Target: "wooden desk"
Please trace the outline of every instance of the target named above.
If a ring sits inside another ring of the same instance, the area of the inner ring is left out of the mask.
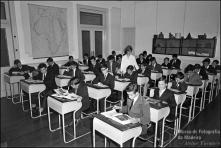
[[[84,71],[83,73],[85,77],[85,81],[84,79],[85,82],[89,81],[93,81],[96,77],[94,73],[91,71],[86,72]]]
[[[49,130],[52,132],[56,131],[60,129],[61,129],[60,122],[60,114],[62,117],[62,125],[63,135],[63,139],[65,143],[68,143],[76,139],[76,130],[75,119],[75,115],[76,111],[77,111],[82,107],[82,103],[77,101],[69,101],[65,102],[59,101],[56,97],[50,96],[47,98],[48,106],[48,114]],[[73,112],[73,120],[74,134],[74,138],[68,141],[66,140],[65,131],[66,133],[65,128],[64,115],[71,112]],[[55,129],[52,129],[51,126],[50,109],[50,108],[59,113],[59,127]],[[78,97],[80,97],[79,95]]]
[[[104,111],[106,111],[106,98],[110,96],[111,95],[111,91],[109,87],[105,86],[103,87],[96,85],[88,83],[85,84],[87,84],[89,97],[95,99],[97,102],[97,115],[99,112],[99,100],[104,98]]]
[[[79,65],[79,69],[83,71],[89,68],[88,66],[84,65]]]
[[[41,113],[40,108],[41,108],[40,93],[46,89],[46,87],[44,83],[42,82],[44,81],[37,80],[33,80],[27,79],[29,80],[21,80],[20,82],[21,88],[21,97],[23,110],[26,111],[24,108],[23,99],[23,93],[22,91],[26,91],[24,92],[28,93],[29,97],[29,101],[30,109],[31,117],[33,118],[37,118],[43,116]],[[38,95],[39,111],[39,115],[34,117],[33,115],[32,108],[32,104],[31,99],[32,101],[31,94],[33,93],[37,93],[38,91]],[[44,115],[46,115],[45,113]]]
[[[166,117],[169,115],[170,109],[167,104],[165,104],[161,102],[158,100],[153,99],[146,97],[144,98],[149,98],[146,100],[150,102],[150,121],[154,122],[156,124],[155,129],[154,146],[155,148],[156,146],[157,137],[157,133],[158,121],[161,121],[159,120],[163,119],[162,128],[161,145],[162,146],[163,146],[164,132],[164,126]]]
[[[55,77],[55,81],[57,86],[61,87],[69,85],[68,84],[68,83],[72,77],[71,76],[59,75]]]
[[[15,96],[14,85],[17,84],[18,84],[18,94],[20,91],[20,80],[24,80],[25,78],[24,76],[16,75],[14,75],[10,76],[9,73],[5,73],[3,74],[4,76],[5,88],[6,96],[8,99],[12,99],[12,101],[15,105],[16,104],[21,102],[21,99],[19,102],[15,102],[14,100]],[[10,90],[10,94],[11,98],[9,98],[7,91],[7,83],[9,86]]]
[[[123,96],[123,92],[129,84],[130,82],[130,80],[128,79],[115,79],[115,85],[114,90],[120,91],[121,93],[121,104],[122,106]]]
[[[141,133],[142,129],[139,123],[135,124],[129,124],[123,125],[117,122],[110,118],[103,116],[105,115],[100,114],[95,116],[93,120],[93,147],[95,147],[95,131],[97,131],[104,135],[105,137],[105,148],[106,146],[106,137],[110,138],[111,139],[117,143],[120,144],[120,147],[123,147],[123,143],[133,138],[132,148],[133,146],[134,148],[136,139]]]
[[[154,71],[151,71],[151,79],[155,81],[154,86],[156,86],[156,80],[162,77],[162,73]]]

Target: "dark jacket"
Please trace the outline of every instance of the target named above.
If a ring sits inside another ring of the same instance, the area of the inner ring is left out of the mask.
[[[127,113],[130,117],[139,118],[140,118],[140,122],[142,125],[146,125],[149,124],[150,120],[150,106],[148,102],[142,97],[141,98],[140,94],[137,100],[133,105],[131,108],[132,102],[130,99],[127,99],[127,105],[122,107],[122,113]]]
[[[109,73],[108,72],[106,79],[105,78],[103,74],[102,73],[97,76],[96,77],[92,82],[94,84],[96,84],[100,82],[105,85],[107,85],[112,91],[114,89],[115,85],[115,79],[113,75]]]
[[[127,72],[124,74],[124,78],[126,78],[130,79],[131,82],[136,83],[137,83],[137,79],[138,75],[137,71],[133,71],[133,72],[130,76]]]
[[[57,88],[57,86],[55,80],[55,75],[53,73],[49,72],[46,73],[46,78],[45,76],[44,81],[43,79],[43,74],[40,72],[38,72],[38,75],[34,76],[33,79],[38,80],[42,80],[43,80],[44,84],[45,84],[46,88],[46,90],[52,90]]]
[[[115,75],[116,74],[116,70],[117,64],[114,60],[112,64],[112,71],[111,72]],[[110,69],[111,71],[111,67],[109,66],[111,66],[110,62],[106,61],[108,62],[106,63],[109,71]]]
[[[218,66],[214,67],[211,65],[208,66],[210,67],[206,70],[210,73],[212,73],[216,75],[217,73],[216,69],[217,71],[218,69],[219,71]]]
[[[55,77],[56,76],[59,75],[59,66],[54,62],[53,66],[48,66],[47,69],[48,74],[49,73],[53,73]]]
[[[66,66],[67,67],[71,65],[69,64],[73,63],[69,61],[67,62],[62,66]]]
[[[17,67],[16,68],[14,67],[10,68],[9,73],[10,76],[14,74],[11,73],[16,72],[26,72],[27,71],[32,72],[36,69],[34,67],[26,65],[22,65],[21,69]],[[26,74],[22,75],[26,78],[24,79],[28,79],[30,77],[28,73],[24,73]]]
[[[200,70],[199,74],[202,80],[208,80],[208,77],[207,70],[203,65]]]
[[[141,74],[145,76],[146,77],[150,77],[151,75],[151,70],[150,69],[146,67],[145,71],[142,73],[142,69],[141,68],[137,71],[139,75],[140,74]]]
[[[167,65],[164,63],[163,62],[161,66],[163,67],[167,67],[165,68],[171,69],[172,68],[170,63],[167,64]]]
[[[88,93],[88,89],[87,86],[84,81],[82,81],[78,84],[80,85],[78,86],[76,94],[82,97],[82,101],[80,102],[82,102],[82,106],[81,110],[83,111],[87,110],[90,105],[89,97]],[[71,87],[70,88],[69,92],[73,92],[75,93],[74,89]]]
[[[96,63],[96,65],[94,66],[91,64],[90,64],[88,69],[84,70],[87,71],[93,71],[96,76],[100,75],[102,73],[100,67],[101,67],[100,64]]]
[[[174,59],[173,59],[169,61],[171,62],[170,63],[173,69],[174,66],[176,69],[180,69],[181,62],[180,59],[177,59],[174,63]]]
[[[84,65],[89,66],[90,64],[90,60],[88,59],[89,60],[84,59],[83,62]]]
[[[179,82],[178,85],[176,81],[172,81],[172,86],[171,87],[172,89],[176,89],[182,92],[185,92],[187,89],[188,85],[183,81],[184,82]]]
[[[154,90],[154,94],[153,98],[159,100],[167,102],[170,107],[175,107],[176,105],[175,96],[174,98],[174,93],[168,89],[165,90],[161,96],[159,96],[159,88],[157,88]]]
[[[147,63],[145,59],[144,58],[142,62],[139,57],[138,59],[137,57],[136,61],[139,66],[141,65],[139,64]]]
[[[68,71],[64,71],[63,75],[65,75],[73,77],[74,76],[80,79],[80,81],[84,81],[85,77],[84,75],[79,68],[76,68],[75,73],[74,75],[73,73],[73,69],[72,69]]]
[[[153,65],[149,65],[146,67],[152,70],[155,71],[162,73],[163,72],[160,64],[156,63],[155,67],[151,66]]]

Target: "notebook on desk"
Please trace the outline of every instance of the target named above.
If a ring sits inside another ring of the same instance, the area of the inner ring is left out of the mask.
[[[43,84],[43,81],[41,80],[35,80],[31,79],[27,79],[25,80],[21,80],[28,83],[29,84]]]

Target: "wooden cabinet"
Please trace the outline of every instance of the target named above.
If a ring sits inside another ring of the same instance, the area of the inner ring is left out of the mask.
[[[207,57],[214,57],[216,45],[216,38],[200,39],[176,39],[162,38],[153,38],[153,42],[152,53],[157,54],[164,54],[168,55],[175,54],[183,56],[188,56]]]

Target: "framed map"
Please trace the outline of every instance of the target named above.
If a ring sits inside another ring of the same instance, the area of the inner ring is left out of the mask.
[[[67,8],[59,8],[55,7],[38,5],[32,4],[28,4],[29,12],[31,40],[32,48],[32,52],[33,58],[40,58],[51,57],[66,56],[69,54],[68,39],[67,17]]]

